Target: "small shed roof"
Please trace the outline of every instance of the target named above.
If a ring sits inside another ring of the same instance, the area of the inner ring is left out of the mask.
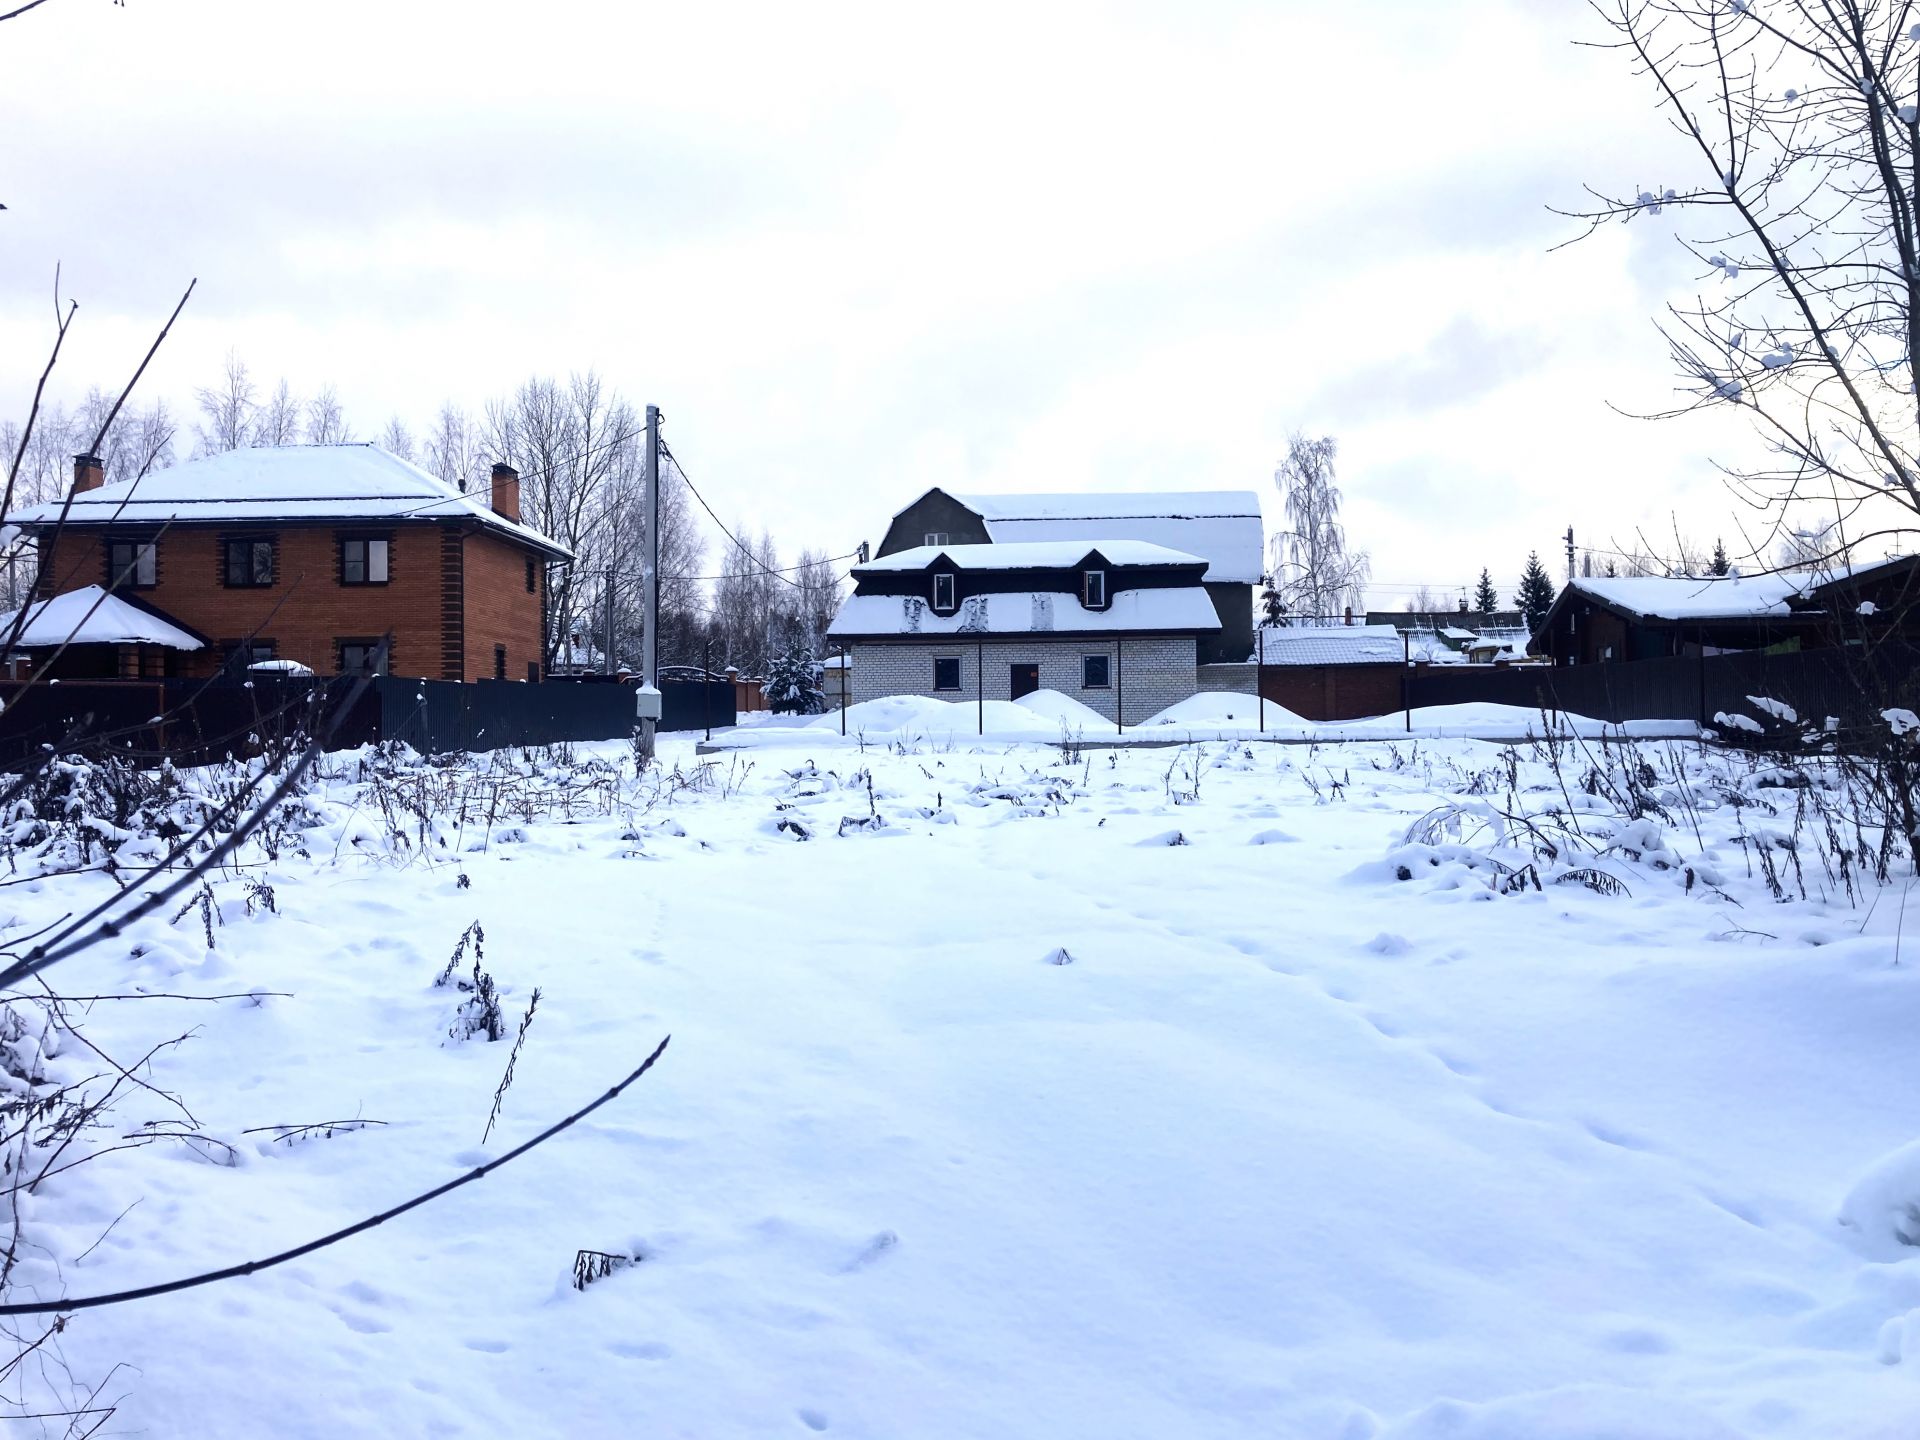
[[[67,644],[150,644],[185,651],[204,649],[204,640],[153,612],[93,585],[31,604],[16,643],[19,648],[52,648]],[[18,610],[0,616],[0,638],[12,633]]]
[[[1261,654],[1268,665],[1337,665],[1403,663],[1407,649],[1401,634],[1391,625],[1371,626],[1267,627],[1262,630]]]
[[[1789,615],[1789,598],[1795,598],[1821,578],[1805,572],[1744,577],[1576,577],[1566,588],[1619,610],[1644,619],[1676,622],[1715,619],[1751,619]]]

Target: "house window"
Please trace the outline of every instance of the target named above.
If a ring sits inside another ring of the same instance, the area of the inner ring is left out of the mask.
[[[538,581],[536,561],[529,557],[525,562],[525,588],[527,593],[536,593],[538,588]]]
[[[951,574],[937,574],[933,577],[932,600],[934,611],[942,613],[950,613],[956,608],[955,589],[955,577]]]
[[[157,557],[155,544],[151,542],[128,540],[110,540],[107,546],[110,587],[143,589],[153,587],[157,580]]]
[[[936,657],[933,662],[934,672],[934,690],[939,691],[958,691],[961,687],[960,657]]]
[[[1090,609],[1101,609],[1106,607],[1106,575],[1104,570],[1091,569],[1083,572],[1083,604]]]
[[[380,640],[369,638],[342,639],[338,642],[339,672],[344,675],[390,674],[391,651],[382,653]]]
[[[505,645],[495,645],[494,650],[494,679],[504,681],[507,677],[507,651]]]
[[[1110,656],[1103,654],[1082,655],[1082,689],[1103,689],[1110,688]]]
[[[274,543],[269,539],[227,540],[224,544],[224,584],[229,588],[251,588],[270,587],[274,582]]]
[[[924,545],[931,547],[946,547],[950,542],[950,532],[927,532],[924,536]]]
[[[345,539],[340,542],[341,554],[341,583],[345,585],[387,584],[389,571],[389,542],[384,539]]]

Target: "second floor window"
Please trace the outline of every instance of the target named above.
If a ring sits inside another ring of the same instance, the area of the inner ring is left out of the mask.
[[[528,593],[537,593],[538,587],[538,573],[535,560],[530,558],[525,561],[525,588]]]
[[[110,586],[149,589],[157,582],[157,557],[155,544],[151,542],[128,540],[110,540],[107,547]]]
[[[389,542],[384,539],[348,539],[341,541],[341,582],[346,585],[386,584],[388,580]]]
[[[956,608],[955,591],[955,577],[951,574],[937,574],[933,577],[932,588],[932,603],[935,611],[943,613],[950,612]]]
[[[949,543],[949,532],[925,532],[923,542],[926,546],[935,547],[946,547]]]
[[[271,539],[227,540],[224,546],[224,584],[230,588],[270,587],[274,582],[274,547]]]
[[[1083,572],[1083,604],[1090,609],[1100,609],[1106,606],[1106,575],[1104,570],[1090,569]]]

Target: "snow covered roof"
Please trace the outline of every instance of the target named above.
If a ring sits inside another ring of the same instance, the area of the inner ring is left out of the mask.
[[[1406,657],[1406,645],[1400,633],[1391,625],[1370,626],[1267,627],[1262,630],[1261,655],[1268,665],[1325,665],[1402,663]]]
[[[1259,499],[1253,491],[1177,491],[1126,493],[977,494],[952,497],[981,516],[994,543],[1075,539],[1090,541],[1136,540],[1164,546],[1206,559],[1210,567],[1204,578],[1210,581],[1257,583],[1263,571],[1264,531]]]
[[[1617,609],[1645,619],[1676,621],[1711,619],[1739,619],[1789,615],[1789,598],[1796,597],[1820,578],[1806,573],[1736,577],[1576,577],[1567,588]]]
[[[152,613],[94,585],[52,597],[28,607],[28,614],[16,643],[19,648],[57,647],[64,644],[151,644],[184,651],[204,649],[202,639]],[[11,633],[18,610],[0,616],[0,638]]]
[[[929,635],[940,636],[1032,635],[1051,633],[1119,633],[1140,631],[1213,632],[1222,627],[1210,597],[1202,587],[1196,586],[1115,591],[1105,610],[1087,610],[1071,595],[1055,591],[1022,591],[969,597],[951,614],[936,614],[923,598],[911,596],[854,595],[843,602],[827,632],[832,637]]]
[[[130,481],[118,482],[74,495],[68,515],[69,524],[236,523],[312,520],[469,520],[562,559],[571,552],[530,527],[496,514],[479,494],[463,493],[436,476],[373,445],[355,444],[247,448],[192,461]],[[24,527],[50,526],[59,520],[61,501],[26,509],[13,518]]]
[[[1115,566],[1163,566],[1205,564],[1200,556],[1137,540],[1091,540],[1084,539],[942,546],[919,546],[881,557],[855,568],[854,574],[920,571],[943,556],[960,570],[1065,569],[1075,567],[1094,550]]]

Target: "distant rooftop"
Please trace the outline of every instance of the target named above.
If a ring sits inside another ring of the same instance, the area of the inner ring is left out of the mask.
[[[1206,564],[1202,557],[1144,541],[1116,540],[1093,542],[1083,539],[943,546],[919,546],[877,558],[855,568],[857,572],[919,572],[943,556],[960,570],[1071,569],[1094,551],[1115,566],[1166,566]]]
[[[419,467],[368,443],[243,448],[75,494],[67,521],[77,525],[355,520],[468,520],[562,559],[570,552],[531,527],[496,514],[487,503],[489,496],[462,492]],[[62,502],[56,501],[19,512],[14,522],[29,529],[53,525],[59,518]]]
[[[1270,626],[1261,628],[1259,654],[1269,665],[1323,665],[1401,663],[1406,659],[1406,641],[1391,625],[1346,626]]]
[[[994,542],[1135,540],[1161,545],[1203,558],[1210,567],[1204,578],[1215,582],[1257,583],[1262,573],[1265,538],[1259,498],[1254,491],[1161,491],[1135,492],[1003,494],[956,494],[952,498],[981,515]]]

